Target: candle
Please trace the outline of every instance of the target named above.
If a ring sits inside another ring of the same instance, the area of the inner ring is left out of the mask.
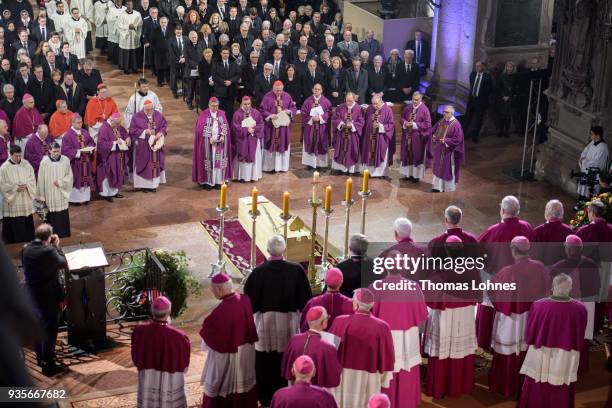
[[[345,200],[348,204],[351,201],[352,197],[352,178],[349,177],[346,181],[345,190]]]
[[[313,178],[312,197],[312,202],[314,203],[318,202],[317,192],[317,188],[320,181],[320,176],[319,172],[315,171],[313,174]]]
[[[258,200],[258,191],[256,187],[253,187],[252,192],[252,213],[255,214],[256,214],[257,210]]]
[[[223,183],[225,184],[222,184],[220,192],[220,196],[219,207],[222,209],[226,207],[227,195],[227,184]]]
[[[324,206],[325,210],[330,210],[331,202],[332,189],[331,185],[328,185],[325,190],[325,199]]]
[[[363,173],[363,178],[362,191],[363,193],[367,193],[369,190],[369,175],[370,177],[369,170],[367,169],[365,169]]]
[[[285,191],[283,194],[283,216],[286,218],[288,218],[289,214],[289,199],[290,195],[288,191]]]

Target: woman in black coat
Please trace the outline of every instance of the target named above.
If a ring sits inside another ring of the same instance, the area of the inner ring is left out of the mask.
[[[342,91],[342,87],[344,82],[344,72],[342,68],[342,62],[340,58],[336,56],[331,59],[331,66],[325,71],[325,95],[330,101],[334,107],[336,107],[344,102],[344,96]]]
[[[208,106],[208,102],[211,95],[212,89],[212,80],[209,79],[212,77],[213,53],[210,49],[205,49],[203,53],[203,59],[198,63],[199,81],[199,106],[200,110],[205,110]]]
[[[292,98],[296,105],[299,110],[302,104],[302,99],[303,85],[300,76],[297,72],[293,64],[289,64],[285,73],[281,75],[281,80],[284,85],[284,91],[288,93]]]

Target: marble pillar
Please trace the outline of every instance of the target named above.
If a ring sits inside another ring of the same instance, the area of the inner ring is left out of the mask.
[[[605,137],[608,141],[612,124],[612,110],[609,103],[612,92],[612,16],[612,4],[608,1],[584,0],[565,0],[557,2],[554,16],[557,28],[557,38],[556,53],[552,69],[552,76],[547,94],[549,101],[549,133],[547,142],[539,146],[536,165],[536,178],[545,179],[571,192],[576,192],[576,182],[569,177],[570,169],[577,169],[580,153],[589,140],[589,130],[592,125],[602,125],[606,131]]]
[[[474,50],[477,16],[479,0],[444,0],[441,7],[435,9],[434,15],[432,43],[432,58],[433,76],[432,85],[428,91],[434,98],[437,104],[454,104],[460,111],[464,109],[469,86],[469,77],[474,61]]]

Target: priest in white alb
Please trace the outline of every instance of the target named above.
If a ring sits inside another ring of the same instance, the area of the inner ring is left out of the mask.
[[[17,145],[10,146],[10,156],[0,167],[0,191],[3,196],[3,214],[2,233],[5,243],[30,242],[34,237],[34,226],[32,214],[34,213],[33,204],[33,200],[36,196],[36,181],[33,168],[22,156],[21,148]]]
[[[61,147],[57,142],[53,142],[50,146],[50,154],[44,156],[40,164],[38,175],[37,188],[38,200],[44,202],[49,211],[47,215],[46,222],[52,226],[54,232],[61,238],[70,236],[69,199],[73,184],[73,174],[69,159],[65,156],[61,155]]]
[[[133,10],[133,0],[128,0],[126,3],[126,8],[125,12],[119,15],[117,19],[118,41],[119,52],[118,57],[118,67],[123,70],[125,74],[135,73],[138,71],[137,56],[137,49],[141,47],[141,42],[140,40],[143,22],[141,14]]]
[[[65,37],[70,46],[70,50],[76,55],[78,59],[84,59],[86,56],[86,42],[88,30],[88,24],[86,20],[80,16],[81,14],[78,8],[71,8],[71,14],[72,18],[66,21],[67,25],[64,29]]]
[[[204,320],[200,332],[202,340],[202,348],[207,354],[202,376],[202,383],[204,391],[202,407],[207,408],[228,407],[257,408],[257,395],[255,385],[255,343],[258,339],[256,328],[252,316],[251,302],[248,296],[234,292],[231,280],[228,275],[221,273],[214,276],[211,281],[211,290],[216,299],[221,301]]]
[[[150,90],[149,81],[145,78],[139,78],[136,84],[137,88],[132,94],[129,99],[124,113],[125,127],[129,128],[132,118],[136,112],[142,111],[145,101],[150,100],[153,104],[156,111],[163,113],[163,108],[156,93]]]

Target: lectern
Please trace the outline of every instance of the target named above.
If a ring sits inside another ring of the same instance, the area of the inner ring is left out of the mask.
[[[88,351],[105,348],[107,344],[106,325],[105,267],[110,266],[101,243],[96,241],[95,243],[81,244],[63,248],[68,264],[65,274],[67,309],[67,320],[68,342],[72,345]]]

